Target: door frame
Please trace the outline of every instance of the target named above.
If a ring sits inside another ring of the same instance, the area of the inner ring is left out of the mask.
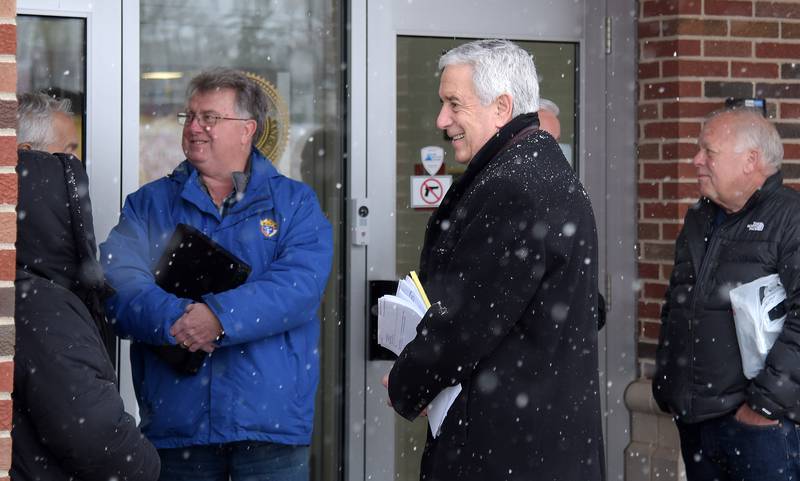
[[[635,56],[623,52],[635,52],[635,6],[633,0],[584,0],[566,5],[556,12],[549,1],[522,2],[530,15],[502,16],[502,29],[480,28],[479,6],[459,2],[459,18],[453,17],[445,1],[425,6],[412,2],[354,0],[350,2],[350,83],[349,193],[352,199],[367,199],[370,210],[370,245],[355,245],[348,239],[347,319],[346,416],[347,420],[345,480],[388,480],[394,477],[394,445],[394,415],[386,405],[387,394],[378,381],[391,367],[391,361],[367,361],[367,285],[370,280],[395,279],[395,202],[396,36],[405,35],[482,38],[499,37],[521,40],[576,42],[579,47],[579,104],[577,129],[579,173],[591,197],[595,210],[601,249],[599,286],[609,301],[608,325],[599,335],[599,350],[608,479],[621,479],[624,475],[624,450],[630,439],[630,416],[624,404],[624,390],[635,377],[635,293],[632,287],[635,276],[635,90],[628,89],[635,79]],[[606,34],[619,53],[607,50]],[[535,16],[545,10],[548,16]],[[514,1],[504,2],[508,8]]]

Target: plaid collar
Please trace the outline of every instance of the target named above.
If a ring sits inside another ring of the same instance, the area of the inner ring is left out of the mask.
[[[251,164],[249,160],[244,172],[238,171],[232,172],[233,190],[229,195],[225,197],[218,208],[219,210],[220,216],[224,218],[231,210],[239,200],[243,199],[251,174]],[[202,181],[202,177],[200,177],[202,189],[210,196],[208,189]]]

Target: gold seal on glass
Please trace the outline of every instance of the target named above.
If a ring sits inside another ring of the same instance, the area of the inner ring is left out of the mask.
[[[288,142],[290,125],[289,114],[287,105],[275,86],[270,82],[262,77],[250,72],[245,72],[246,76],[258,84],[268,99],[269,107],[266,115],[264,129],[262,134],[255,144],[258,149],[273,163],[278,162],[286,147]]]

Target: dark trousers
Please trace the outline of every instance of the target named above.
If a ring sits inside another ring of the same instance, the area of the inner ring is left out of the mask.
[[[800,430],[797,424],[788,420],[782,420],[779,425],[755,426],[739,423],[732,413],[722,417],[694,424],[676,423],[679,430],[682,454],[688,481],[797,481],[800,477],[800,464],[798,460],[800,448]]]
[[[158,450],[161,460],[161,470],[160,481],[309,481],[309,447],[284,445],[265,442],[237,442],[231,443]]]

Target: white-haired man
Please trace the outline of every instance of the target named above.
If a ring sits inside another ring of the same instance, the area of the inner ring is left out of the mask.
[[[694,159],[701,199],[688,211],[676,243],[675,262],[661,317],[661,327],[652,392],[661,409],[673,415],[678,428],[688,481],[761,481],[798,479],[798,422],[800,418],[800,298],[800,194],[782,184],[781,163],[784,152],[779,134],[759,110],[739,109],[712,113],[703,125]],[[780,334],[766,358],[764,369],[752,379],[745,378],[728,291],[737,285],[776,273],[787,293],[783,306],[788,314]]]
[[[540,124],[540,129],[550,133],[556,141],[560,141],[561,129],[560,122],[558,117],[560,110],[558,106],[551,100],[540,98],[539,101],[539,108],[538,112]]]
[[[501,40],[481,40],[458,46],[441,57],[439,97],[443,103],[436,124],[451,139],[457,162],[468,165],[466,171],[452,187],[429,222],[421,254],[420,277],[433,305],[422,319],[415,339],[407,345],[385,380],[394,409],[410,421],[417,417],[443,388],[460,384],[463,388],[450,409],[436,438],[429,430],[421,468],[421,480],[602,480],[604,470],[597,360],[597,244],[595,222],[587,194],[552,137],[538,129],[538,83],[532,56],[513,43]]]
[[[26,93],[18,95],[17,122],[17,136],[18,150],[36,150],[51,153],[59,153],[76,154],[79,146],[79,138],[71,110],[71,103],[69,99],[58,99],[43,93]]]

